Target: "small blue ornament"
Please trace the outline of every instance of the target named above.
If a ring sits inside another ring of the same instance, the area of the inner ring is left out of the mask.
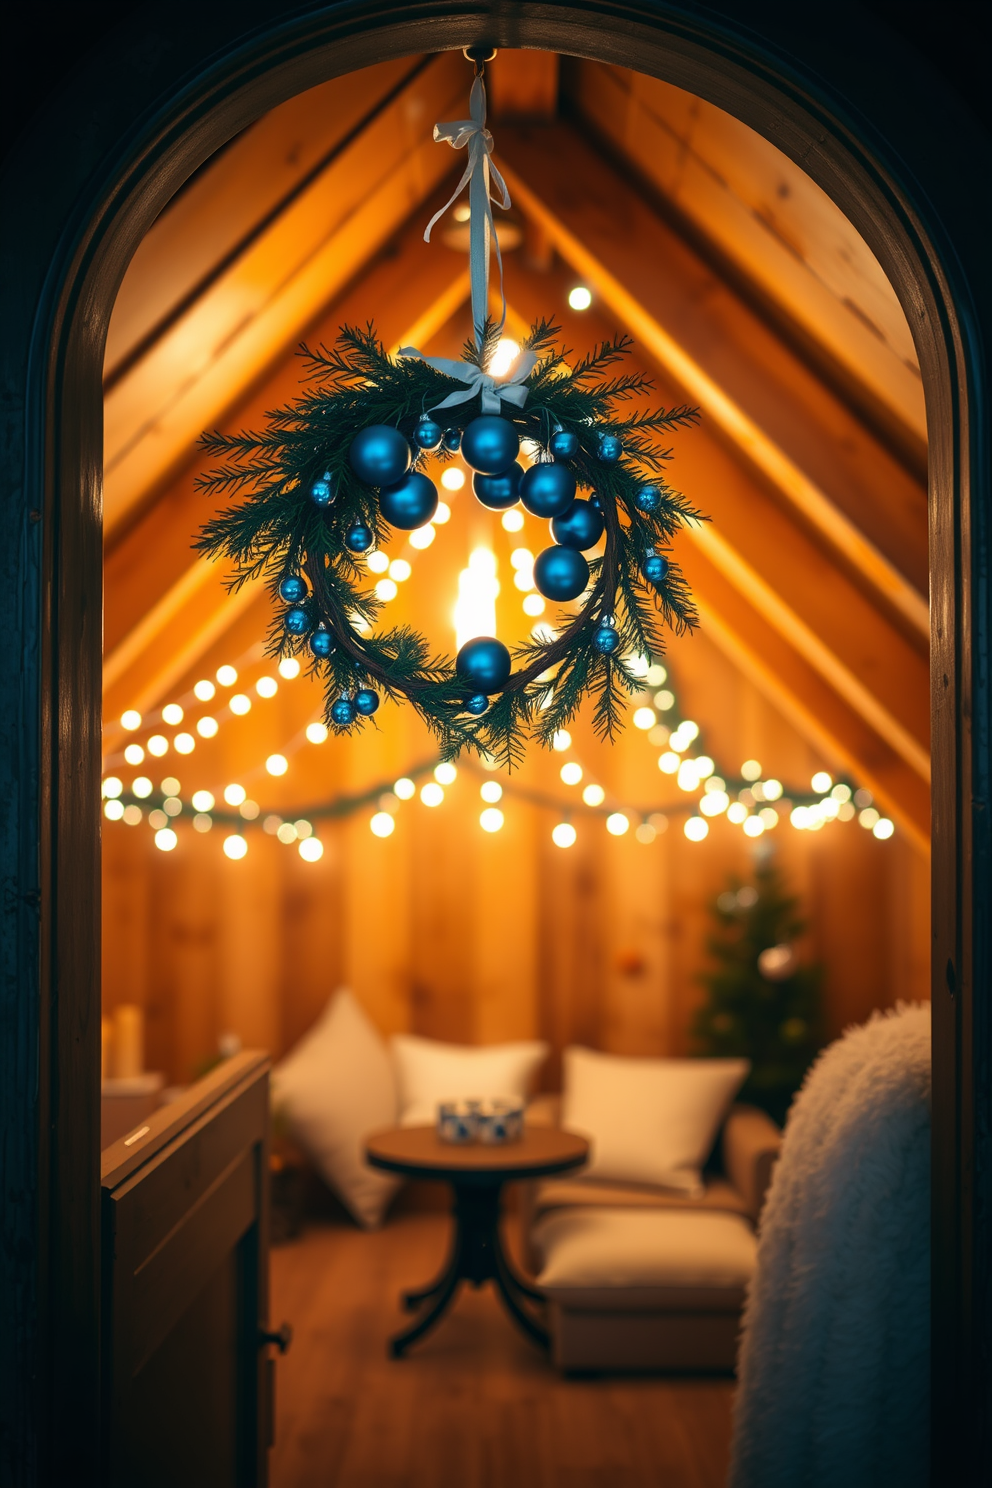
[[[647,555],[642,565],[642,571],[645,577],[651,584],[658,585],[663,581],[668,571],[668,562],[666,558],[659,554],[652,552]]]
[[[335,701],[331,709],[332,722],[339,727],[348,727],[355,719],[355,706],[350,698],[342,696]]]
[[[335,648],[335,644],[331,633],[324,629],[318,629],[310,636],[309,645],[312,654],[318,658],[325,658],[331,655]]]
[[[313,483],[310,489],[310,499],[319,507],[326,507],[333,501],[333,479],[330,471],[325,471],[323,475]]]
[[[579,438],[574,432],[561,429],[553,434],[549,442],[550,453],[557,459],[568,459],[575,456],[579,448]]]
[[[380,696],[372,689],[364,688],[357,691],[354,701],[355,710],[362,716],[370,716],[376,712],[380,703]]]
[[[661,503],[661,494],[657,487],[651,484],[640,487],[635,497],[635,505],[638,510],[647,513],[656,511]]]
[[[405,437],[394,426],[378,424],[363,428],[353,439],[348,452],[349,463],[356,476],[367,485],[379,487],[392,485],[399,481],[409,468],[411,457],[410,446]]]
[[[458,428],[450,427],[443,432],[443,442],[444,448],[453,453],[457,453],[460,447],[461,441],[461,432]]]
[[[407,473],[400,481],[381,489],[379,503],[382,514],[391,525],[402,530],[411,530],[421,527],[433,517],[438,505],[438,492],[432,481],[421,472],[413,471]]]
[[[601,500],[598,494],[594,492],[589,499],[591,506],[597,511],[602,511],[602,505]]]
[[[599,460],[604,463],[614,463],[618,461],[623,451],[622,443],[616,436],[608,434],[601,434],[599,438],[598,455]]]
[[[311,624],[307,611],[303,607],[295,606],[286,612],[284,619],[284,627],[290,634],[299,635],[305,634],[309,631]]]
[[[420,449],[431,452],[440,446],[445,433],[439,424],[429,417],[423,417],[414,430],[413,435],[414,442]]]
[[[587,500],[576,498],[565,512],[551,521],[551,530],[554,540],[563,546],[582,551],[593,548],[602,536],[604,522],[601,513]]]
[[[620,634],[612,625],[602,624],[593,635],[593,644],[596,650],[607,656],[614,654],[620,646]]]
[[[364,553],[371,547],[374,541],[374,534],[368,526],[360,522],[354,522],[346,531],[344,537],[345,546],[353,553]]]
[[[575,497],[576,483],[574,475],[566,465],[557,462],[534,464],[524,474],[520,484],[520,498],[525,508],[532,514],[539,517],[552,518],[561,515],[571,504]]]
[[[505,685],[510,676],[512,665],[509,650],[498,639],[489,637],[477,637],[465,643],[459,651],[456,660],[456,672],[459,679],[480,693],[491,695],[500,691]]]
[[[475,716],[480,716],[486,711],[489,705],[488,697],[482,693],[472,694],[466,701],[465,706],[466,711]]]
[[[589,577],[589,565],[581,553],[572,547],[554,546],[539,554],[534,564],[534,581],[537,589],[545,598],[555,601],[566,601],[576,598],[586,587]]]
[[[497,475],[506,471],[515,460],[519,452],[519,436],[513,424],[498,415],[483,415],[471,420],[462,433],[460,449],[463,457],[471,469],[485,475]]]
[[[290,575],[283,579],[279,586],[278,592],[281,599],[290,604],[297,604],[306,598],[308,591],[306,583],[300,576]]]
[[[518,463],[514,463],[505,471],[497,475],[487,475],[476,472],[473,476],[473,490],[480,503],[489,510],[497,511],[507,509],[516,504],[519,498],[520,483],[524,473],[522,468]]]

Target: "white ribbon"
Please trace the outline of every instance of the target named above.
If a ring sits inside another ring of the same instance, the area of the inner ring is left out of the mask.
[[[429,366],[451,378],[467,385],[464,390],[458,389],[430,409],[432,412],[466,402],[479,394],[482,414],[500,414],[500,400],[505,400],[520,408],[524,407],[529,391],[524,384],[537,362],[537,354],[529,349],[520,352],[513,375],[498,380],[471,363],[442,358],[425,357],[416,347],[399,348],[398,356],[420,358]]]
[[[446,141],[456,150],[467,146],[468,158],[462,176],[450,199],[433,217],[425,230],[424,239],[429,242],[432,229],[468,184],[470,213],[470,267],[472,312],[477,347],[481,353],[488,303],[490,242],[494,240],[499,269],[502,306],[500,331],[505,323],[506,307],[501,256],[490,203],[496,199],[504,210],[511,206],[510,196],[502,176],[490,159],[493,147],[493,137],[486,127],[486,96],[482,77],[476,76],[470,94],[470,119],[436,124],[433,133],[435,142]],[[493,182],[500,193],[493,195]]]

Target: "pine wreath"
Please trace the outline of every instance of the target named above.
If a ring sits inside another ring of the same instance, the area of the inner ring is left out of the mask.
[[[623,419],[617,406],[648,393],[652,383],[641,374],[611,371],[631,352],[631,339],[619,334],[570,366],[555,324],[541,320],[523,344],[530,365],[523,408],[497,403],[499,416],[482,413],[494,404],[493,383],[469,397],[465,384],[417,355],[388,356],[372,327],[342,327],[333,350],[302,348],[309,388],[298,400],[269,414],[262,433],[205,434],[202,447],[222,464],[200,477],[199,488],[216,498],[237,493],[240,499],[204,525],[196,546],[209,557],[227,556],[236,566],[230,588],[264,577],[278,608],[268,636],[268,654],[309,656],[311,672],[325,681],[327,727],[341,733],[367,721],[382,695],[411,702],[436,736],[446,758],[466,748],[486,752],[508,766],[518,763],[529,733],[546,745],[574,716],[587,693],[595,699],[593,722],[600,736],[612,738],[621,724],[623,700],[642,686],[624,657],[663,655],[662,623],[680,634],[698,621],[688,587],[669,549],[680,526],[703,517],[663,477],[672,451],[658,446],[657,436],[696,422],[695,409],[633,411]],[[468,441],[483,425],[505,442],[527,441],[534,463],[527,473],[512,465],[510,490],[477,473],[472,485],[485,504],[502,510],[520,487],[524,506],[542,516],[559,503],[551,524],[556,543],[534,564],[538,587],[550,598],[562,597],[561,566],[568,595],[581,583],[580,609],[560,614],[553,638],[519,646],[512,659],[502,646],[481,682],[464,657],[433,656],[427,639],[408,626],[376,632],[381,603],[369,587],[363,553],[389,541],[391,528],[383,507],[402,529],[420,525],[434,513],[424,466],[450,460],[458,447],[472,466]],[[378,486],[356,474],[356,435],[386,429],[404,436],[407,470],[396,483]],[[485,373],[495,350],[500,328],[487,322],[484,336],[465,345],[465,364]],[[431,414],[455,389],[458,423],[443,427]],[[605,535],[603,557],[581,557]],[[551,559],[543,586],[541,559]]]

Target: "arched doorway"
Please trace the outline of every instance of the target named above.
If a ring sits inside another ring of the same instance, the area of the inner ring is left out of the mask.
[[[9,1148],[11,1255],[21,1262],[8,1343],[41,1360],[43,1416],[36,1416],[33,1373],[13,1354],[14,1389],[7,1394],[13,1472],[32,1482],[37,1441],[71,1454],[75,1479],[97,1451],[98,1224],[96,1115],[98,974],[96,879],[98,820],[100,368],[109,312],[126,262],[156,213],[201,161],[262,111],[307,86],[378,60],[473,43],[542,47],[619,63],[673,81],[739,116],[797,160],[854,221],[891,277],[914,327],[927,396],[931,438],[931,585],[933,612],[934,754],[939,763],[934,801],[935,1277],[937,1451],[946,1473],[950,1439],[966,1440],[982,1384],[987,1215],[975,1186],[989,1127],[978,1101],[987,1035],[981,994],[989,976],[980,909],[988,893],[988,823],[961,804],[984,796],[988,766],[985,595],[971,580],[985,570],[987,477],[979,431],[980,331],[965,270],[979,250],[955,204],[954,170],[931,166],[904,80],[880,85],[886,34],[866,28],[858,53],[879,59],[870,79],[856,69],[840,41],[833,55],[799,16],[778,17],[763,36],[729,18],[704,23],[684,11],[587,6],[424,8],[332,5],[301,18],[262,4],[250,19],[175,17],[169,41],[136,26],[107,45],[78,81],[92,126],[72,159],[56,167],[79,100],[70,88],[14,171],[13,191],[23,197],[46,152],[51,160],[46,210],[26,223],[13,260],[22,275],[7,342],[8,377],[24,386],[28,435],[16,421],[14,447],[23,440],[25,487],[10,504],[9,630],[34,665],[14,667],[7,681],[9,716],[23,721],[9,757],[24,810],[8,840],[6,876],[15,881],[11,1062],[2,1084],[17,1139]],[[61,1459],[47,1463],[56,1482],[67,1475]],[[34,1103],[39,1118],[28,1127],[22,1113]]]

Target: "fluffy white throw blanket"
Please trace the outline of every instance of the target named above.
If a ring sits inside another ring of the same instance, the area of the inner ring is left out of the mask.
[[[915,1488],[928,1482],[930,1193],[930,1006],[901,1006],[847,1032],[818,1058],[793,1104],[760,1227],[757,1263],[747,1302],[740,1354],[730,1488]]]

